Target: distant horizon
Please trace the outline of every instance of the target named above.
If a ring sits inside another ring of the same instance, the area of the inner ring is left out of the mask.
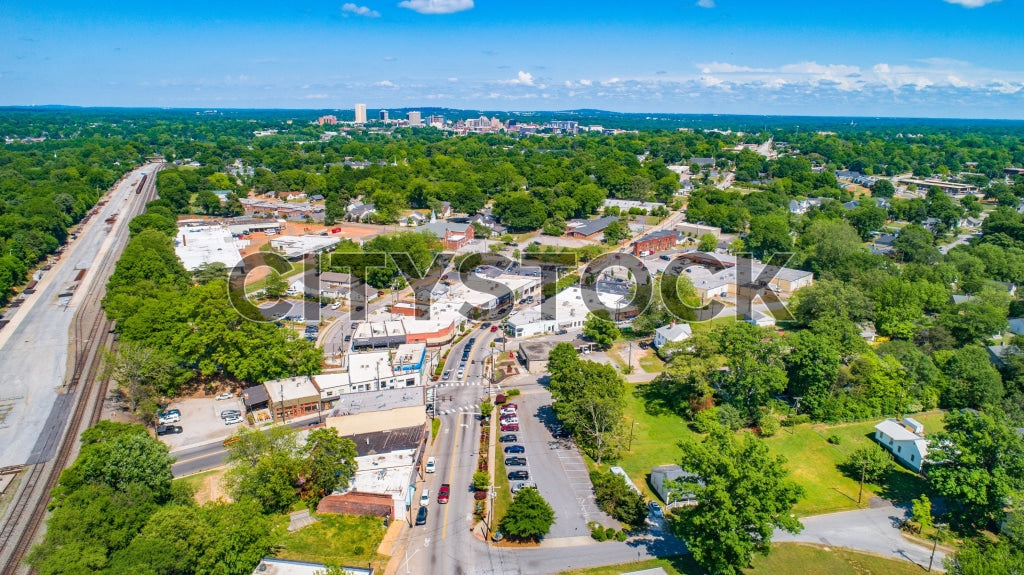
[[[36,106],[43,102],[92,107],[283,109],[350,109],[357,101],[373,108],[409,108],[427,103],[457,109],[595,109],[642,113],[839,116],[905,118],[1024,119],[1024,3],[1006,0],[864,0],[856,5],[779,0],[768,4],[730,0],[650,0],[634,7],[607,0],[591,0],[583,11],[578,4],[521,0],[512,10],[503,3],[468,0],[366,0],[334,3],[300,0],[284,3],[264,0],[151,4],[142,9],[117,2],[85,4],[63,0],[43,3],[11,2],[0,21],[0,105]]]
[[[408,111],[445,110],[454,112],[513,115],[523,114],[541,115],[574,114],[586,117],[590,115],[626,116],[633,117],[642,116],[652,120],[664,119],[668,120],[689,117],[772,118],[805,118],[815,120],[914,120],[944,122],[986,122],[1024,124],[1024,118],[928,116],[832,114],[813,114],[698,112],[638,111],[623,111],[595,108],[536,109],[510,109],[442,106],[434,105],[427,106],[373,107],[367,105],[368,123],[373,123],[379,120],[369,112],[390,111]],[[197,112],[307,112],[315,114],[346,112],[354,115],[354,107],[235,107],[213,106],[189,106],[173,107],[153,105],[125,106],[100,105],[94,106],[67,104],[41,104],[35,105],[13,104],[0,104],[0,111],[89,110],[125,110]],[[403,118],[389,118],[392,122]],[[659,118],[664,115],[670,118]]]

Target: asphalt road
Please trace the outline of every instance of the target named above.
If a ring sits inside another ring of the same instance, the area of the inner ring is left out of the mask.
[[[172,473],[174,477],[181,477],[219,467],[225,464],[227,452],[221,440],[204,444],[186,447],[170,452],[170,455],[176,458],[176,462],[172,466]],[[318,415],[314,415],[287,422],[294,429],[302,429],[318,423]]]
[[[102,289],[107,278],[99,278],[93,271],[108,254],[115,238],[128,233],[127,221],[142,209],[141,197],[134,193],[141,172],[155,173],[158,164],[147,164],[131,173],[103,197],[108,201],[77,233],[77,239],[69,244],[60,260],[43,276],[35,293],[29,296],[21,307],[8,310],[4,316],[13,322],[0,330],[0,466],[44,462],[53,456],[53,450],[36,450],[35,446],[46,442],[48,437],[62,432],[70,403],[56,401],[67,374],[69,346],[69,331],[74,313],[90,290]],[[69,302],[58,298],[59,294],[66,293],[81,269],[89,269]],[[116,213],[117,218],[113,225],[104,222]]]

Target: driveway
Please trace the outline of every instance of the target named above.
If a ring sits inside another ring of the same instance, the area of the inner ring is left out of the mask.
[[[181,421],[174,424],[182,427],[182,433],[159,436],[158,439],[167,444],[172,451],[191,446],[222,440],[237,431],[239,427],[247,426],[246,423],[226,425],[219,415],[221,411],[233,409],[245,413],[241,398],[237,396],[229,400],[216,400],[212,398],[194,398],[178,400],[169,405],[167,409],[178,408],[181,413]]]
[[[800,519],[806,528],[800,533],[796,535],[777,530],[772,539],[776,542],[807,542],[854,549],[908,560],[927,568],[932,548],[913,543],[901,535],[897,526],[899,522],[909,516],[909,507],[888,504],[880,507],[808,517]],[[935,556],[935,565],[940,566],[945,555],[941,550],[937,550]]]

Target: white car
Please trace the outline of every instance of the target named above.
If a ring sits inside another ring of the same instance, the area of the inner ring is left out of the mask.
[[[342,304],[341,302],[335,302],[330,305],[330,309],[332,310],[336,310],[340,308]]]
[[[432,456],[433,457],[429,457],[426,463],[425,470],[426,473],[434,473],[436,469],[436,458]]]
[[[503,407],[500,412],[500,415],[517,415],[517,412],[515,408],[507,407]]]
[[[519,421],[517,417],[513,415],[514,416],[503,416],[500,421],[501,425],[518,425]]]
[[[164,416],[159,419],[159,423],[162,425],[166,425],[178,422],[181,420],[180,414],[173,413],[172,414],[168,414]]]
[[[239,416],[234,416],[224,419],[225,425],[231,425],[238,424],[243,422],[243,418]]]
[[[430,499],[429,493],[429,489],[424,488],[421,494],[420,501],[420,506],[428,506]]]
[[[230,392],[226,392],[219,395],[214,399],[219,400],[226,400],[231,399],[235,396]]]

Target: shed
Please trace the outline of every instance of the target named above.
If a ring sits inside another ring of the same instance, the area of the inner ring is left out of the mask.
[[[693,505],[697,503],[695,495],[691,493],[681,493],[677,490],[673,490],[666,482],[682,479],[697,478],[695,474],[683,470],[680,465],[670,464],[652,467],[650,477],[650,483],[652,488],[669,508],[678,506]]]

